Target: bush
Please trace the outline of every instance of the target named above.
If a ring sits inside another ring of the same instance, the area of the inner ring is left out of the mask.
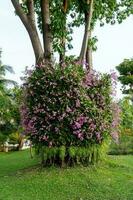
[[[113,142],[112,143],[109,149],[109,154],[114,155],[125,155],[132,154],[133,156],[133,136],[129,135],[122,135],[119,140],[119,143],[117,144]]]
[[[99,160],[105,141],[109,139],[110,134],[117,139],[117,135],[113,130],[117,127],[118,119],[113,120],[112,99],[110,95],[111,91],[111,76],[106,74],[99,74],[93,71],[89,73],[83,70],[80,66],[71,64],[63,70],[59,67],[55,68],[56,69],[42,67],[38,67],[30,73],[24,85],[24,102],[21,109],[22,115],[22,122],[25,128],[25,132],[30,138],[37,151],[41,153],[43,161],[47,163],[60,163],[64,162],[69,163],[77,162],[84,163],[89,163],[93,161]]]

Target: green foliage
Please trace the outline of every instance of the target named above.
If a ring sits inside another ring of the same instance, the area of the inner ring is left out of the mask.
[[[52,31],[53,39],[53,48],[55,52],[62,53],[68,49],[69,49],[73,48],[72,43],[71,45],[73,30],[74,32],[74,27],[79,27],[84,24],[85,24],[85,13],[88,12],[89,6],[85,0],[65,0],[67,1],[61,0],[51,0],[50,3],[50,13],[51,25],[50,27]],[[133,13],[132,4],[132,0],[120,0],[119,2],[115,0],[100,0],[98,1],[94,1],[93,18],[91,24],[93,29],[97,21],[100,21],[100,25],[103,26],[105,22],[106,23],[115,24],[116,22],[120,23]],[[35,0],[34,2],[35,10],[36,15],[37,13],[37,18],[38,26],[41,32],[42,32],[42,18],[41,11],[40,0]],[[25,1],[24,0],[22,6],[25,13],[27,13],[28,12],[27,5]],[[66,40],[66,45],[65,50],[63,46],[62,40]],[[65,7],[64,2],[66,2],[66,6]]]
[[[65,146],[61,146],[59,149],[59,158],[63,161],[64,161],[66,154],[66,147]]]
[[[9,143],[14,144],[19,144],[24,137],[24,135],[23,137],[21,133],[17,131],[18,132],[11,133],[9,136]]]
[[[119,79],[122,85],[123,85],[122,90],[124,94],[131,94],[132,96],[133,92],[133,59],[125,59],[122,63],[117,66],[116,68],[119,72],[120,74]]]
[[[13,73],[14,73],[14,71],[12,67],[8,65],[3,65],[1,61],[1,53],[0,55],[0,89],[3,87],[7,87],[9,85],[16,85],[16,82],[12,80],[10,80],[6,78],[5,79],[6,72]]]
[[[36,152],[41,156],[43,165],[61,164],[61,166],[63,161],[64,163],[64,161],[71,166],[77,164],[87,165],[93,163],[97,163],[104,158],[105,160],[105,153],[107,152],[107,148],[103,143],[100,147],[100,145],[93,145],[86,147],[79,147],[73,146],[67,147],[63,146],[57,147],[51,147],[51,148],[44,146],[46,147],[43,147],[39,148],[39,152]]]
[[[131,98],[125,97],[127,98],[123,98],[120,102],[121,111],[122,115],[121,118],[122,116],[121,125],[121,130],[122,134],[126,134],[126,131],[128,135],[132,135],[133,137],[133,105],[130,99]]]
[[[94,37],[93,37],[89,40],[88,45],[91,46],[92,50],[95,51],[97,50],[97,45],[96,44],[98,40],[96,36]]]
[[[14,95],[16,95],[18,94],[15,94],[15,90],[20,90],[15,88],[13,89],[8,89],[4,87],[3,88],[0,92],[1,92],[0,105],[0,119],[1,123],[0,124],[0,139],[1,143],[3,143],[8,140],[9,140],[9,135],[13,133],[14,132],[19,131],[21,130],[20,125],[20,120],[19,105],[17,101],[17,97],[16,99]]]
[[[6,79],[5,74],[6,76],[6,72],[14,73],[12,66],[2,65],[1,59],[0,61],[0,144],[2,144],[8,139],[8,135],[14,130],[15,120],[14,122],[14,117],[16,117],[16,109],[12,100],[11,95],[11,91],[8,86],[12,84],[16,84],[16,82],[12,80]],[[0,60],[1,58],[1,53],[0,55]]]

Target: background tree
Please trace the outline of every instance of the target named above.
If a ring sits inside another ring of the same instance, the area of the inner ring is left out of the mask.
[[[130,97],[124,97],[123,99],[119,101],[119,105],[121,110],[121,122],[119,128],[119,142],[120,143],[116,144],[112,142],[111,144],[110,151],[111,154],[133,154],[133,104],[131,102]]]
[[[5,88],[2,91],[0,95],[0,141],[1,145],[5,145],[3,144],[7,141],[11,143],[14,143],[18,144],[18,150],[21,149],[23,142],[23,138],[25,138],[21,135],[22,133],[22,128],[20,122],[20,113],[19,111],[20,101],[18,101],[18,91],[20,91],[20,89],[16,87],[12,89]]]
[[[120,75],[119,77],[118,77],[122,85],[122,91],[124,94],[128,94],[132,96],[130,97],[133,98],[133,59],[126,59],[115,68],[118,70],[118,71]]]
[[[128,97],[123,98],[120,102],[120,105],[122,113],[121,127],[123,135],[124,134],[128,134],[133,136],[133,103],[132,105],[130,98]]]
[[[14,89],[9,89],[9,85],[12,86],[10,85],[14,86],[14,83],[16,86],[16,82],[12,80],[6,79],[5,74],[6,76],[6,71],[11,72],[9,73],[14,73],[14,72],[11,66],[4,65],[3,66],[0,58],[0,60],[0,141],[1,145],[5,145],[4,144],[8,139],[10,134],[18,127],[19,119],[18,120],[19,111],[17,107],[16,108],[16,104],[15,99],[14,101],[11,94],[13,90]],[[0,57],[1,59],[1,55],[0,53]]]
[[[22,149],[25,137],[23,133],[23,128],[21,124],[20,111],[20,106],[22,102],[22,89],[18,86],[14,87],[14,88],[10,90],[10,96],[12,103],[12,116],[14,123],[13,129],[10,135],[9,136],[9,142],[12,144],[17,144],[18,146],[17,145],[17,150],[21,150]]]
[[[14,71],[12,67],[8,65],[3,65],[1,59],[2,49],[0,49],[0,86],[2,90],[2,87],[9,85],[10,85],[14,84],[12,85],[16,84],[16,82],[12,80],[10,80],[6,78],[5,79],[6,72],[13,73],[14,73]]]
[[[4,145],[5,141],[6,142],[8,138],[8,136],[11,132],[13,128],[13,125],[14,121],[12,117],[12,110],[11,112],[12,108],[12,101],[11,101],[8,89],[5,86],[1,85],[0,86],[0,142]]]

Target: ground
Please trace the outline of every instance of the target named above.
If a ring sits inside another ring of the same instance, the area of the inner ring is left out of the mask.
[[[108,156],[107,160],[97,166],[83,167],[79,166],[72,168],[68,168],[62,169],[55,167],[46,168],[42,169],[39,164],[39,160],[37,158],[31,159],[29,151],[25,151],[8,153],[9,154],[0,153],[0,200],[133,200],[133,156]]]

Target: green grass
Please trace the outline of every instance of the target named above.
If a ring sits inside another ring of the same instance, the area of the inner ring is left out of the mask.
[[[109,156],[106,162],[97,166],[83,167],[79,167],[62,169],[53,167],[41,169],[41,167],[37,165],[39,161],[36,159],[31,159],[28,151],[23,151],[6,154],[2,153],[0,155],[0,200],[133,200],[133,156]]]
[[[35,166],[37,163],[38,165],[38,160],[34,158],[35,159],[31,159],[29,150],[25,150],[27,151],[14,152],[6,153],[0,153],[0,178],[4,176],[8,176],[14,174],[15,174],[20,170],[21,170]]]

